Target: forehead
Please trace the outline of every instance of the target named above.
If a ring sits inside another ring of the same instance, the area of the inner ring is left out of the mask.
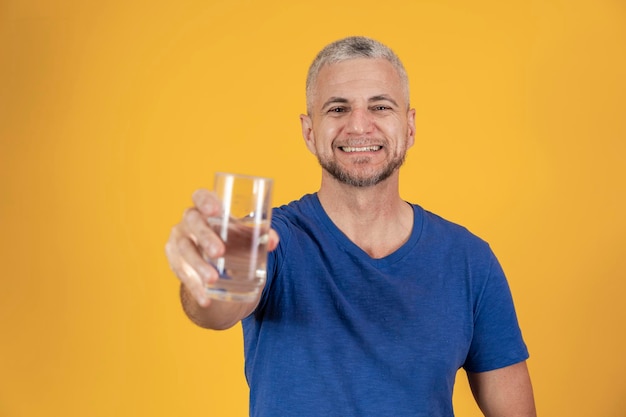
[[[314,87],[314,101],[323,102],[330,96],[336,96],[348,99],[386,94],[401,102],[403,98],[403,87],[401,78],[393,65],[385,59],[378,59],[358,58],[325,65],[320,70]]]

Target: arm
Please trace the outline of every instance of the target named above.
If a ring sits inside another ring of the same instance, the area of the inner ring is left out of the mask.
[[[513,365],[487,372],[475,373],[468,372],[468,379],[473,394],[479,407],[486,417],[536,417],[536,412],[531,382],[526,362],[525,361]]]
[[[207,297],[205,289],[206,284],[214,282],[218,279],[218,272],[203,258],[221,256],[225,249],[223,242],[211,229],[205,219],[219,212],[219,203],[214,194],[204,190],[197,190],[193,196],[194,207],[186,210],[180,223],[173,227],[165,249],[168,260],[171,268],[181,282],[180,296],[183,309],[189,318],[196,324],[202,327],[219,330],[229,328],[254,311],[260,299],[250,303],[231,302],[212,300]],[[269,249],[273,250],[278,243],[278,236],[275,231],[270,230]]]

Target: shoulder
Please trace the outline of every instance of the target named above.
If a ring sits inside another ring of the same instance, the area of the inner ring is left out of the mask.
[[[417,213],[422,213],[420,214],[422,225],[422,238],[425,239],[455,246],[460,246],[474,248],[477,250],[490,251],[489,244],[483,239],[471,231],[465,226],[447,219],[439,215],[424,209],[418,205],[414,205],[416,212],[416,218],[418,218]]]
[[[302,197],[287,204],[274,208],[272,214],[272,226],[280,232],[283,229],[290,229],[294,227],[305,227],[307,223],[315,222],[315,220],[319,215],[319,202],[315,194],[307,194]]]
[[[317,197],[315,194],[304,194],[300,199],[292,201],[288,203],[274,208],[272,214],[273,217],[278,218],[293,218],[301,215],[307,212],[315,209]]]

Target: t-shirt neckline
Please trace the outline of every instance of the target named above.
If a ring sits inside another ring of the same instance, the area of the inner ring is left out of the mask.
[[[327,230],[335,239],[341,248],[347,252],[360,259],[367,259],[369,263],[378,267],[394,264],[399,261],[410,253],[418,242],[422,233],[423,223],[423,210],[418,205],[409,203],[413,209],[414,217],[413,226],[409,238],[403,245],[387,256],[380,258],[373,258],[357,245],[348,238],[333,222],[324,209],[319,200],[317,193],[311,194],[311,203],[313,204],[314,212],[320,224],[324,226]]]

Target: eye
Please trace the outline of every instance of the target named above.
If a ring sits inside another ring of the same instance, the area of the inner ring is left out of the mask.
[[[342,113],[346,111],[347,110],[343,107],[333,107],[328,110],[328,113]]]
[[[391,107],[383,105],[377,105],[372,107],[373,110],[378,111],[390,110],[391,108]]]

